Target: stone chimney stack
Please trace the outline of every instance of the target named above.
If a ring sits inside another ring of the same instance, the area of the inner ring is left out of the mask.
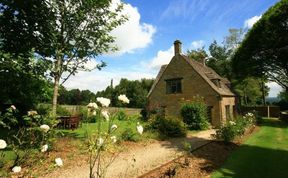
[[[207,57],[203,57],[201,60],[201,63],[205,66],[206,65],[206,61]]]
[[[180,40],[176,40],[174,43],[174,53],[175,55],[183,53],[182,52],[182,44]]]

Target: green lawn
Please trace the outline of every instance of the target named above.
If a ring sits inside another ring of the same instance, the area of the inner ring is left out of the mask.
[[[136,127],[138,121],[144,128],[146,124],[148,123],[139,121],[137,118],[128,118],[130,119],[118,121],[120,120],[115,119],[112,124],[116,124],[118,128],[116,130],[112,135],[114,135],[118,138],[120,138],[122,133],[127,129],[131,129],[134,134],[138,136],[141,141],[146,140],[150,138],[157,138],[157,137],[156,133],[152,133],[148,131],[144,130],[143,135],[138,134]],[[74,130],[61,130],[65,136],[77,138],[84,139],[93,134],[97,134],[98,123],[83,123],[78,129]],[[101,129],[102,133],[104,133],[108,131],[108,122],[104,121],[101,124]]]
[[[236,177],[247,178],[254,177],[252,178],[278,177],[276,178],[288,177],[288,125],[282,122],[277,119],[264,119],[264,122],[261,127],[260,131],[251,136],[247,141],[231,154],[221,169],[218,170],[211,176],[215,178],[218,177]]]

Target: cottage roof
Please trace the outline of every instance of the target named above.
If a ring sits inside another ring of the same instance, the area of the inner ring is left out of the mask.
[[[184,55],[180,55],[180,59],[182,59],[186,61],[209,85],[215,91],[220,95],[223,96],[235,96],[235,95],[230,89],[227,85],[229,85],[229,81],[225,78],[223,78],[217,74],[214,70],[207,66],[201,63],[191,59]],[[148,94],[148,98],[156,86],[164,72],[168,65],[163,65],[160,70]]]
[[[166,64],[167,65],[162,65],[159,72],[158,73],[156,78],[148,94],[149,97],[152,91],[153,91],[160,79],[165,70],[168,65]]]

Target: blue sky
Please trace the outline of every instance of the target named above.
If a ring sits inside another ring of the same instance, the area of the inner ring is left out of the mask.
[[[220,44],[228,33],[229,28],[242,28],[249,29],[261,16],[267,9],[275,4],[279,0],[149,0],[125,0],[123,13],[127,15],[129,19],[126,23],[114,30],[112,34],[116,39],[115,43],[119,48],[119,52],[102,55],[88,63],[87,66],[92,66],[102,59],[108,65],[100,71],[95,70],[91,72],[80,72],[68,80],[64,85],[69,89],[75,88],[84,89],[88,89],[94,92],[105,89],[110,84],[110,80],[113,79],[115,85],[118,84],[121,78],[127,78],[133,80],[144,78],[155,78],[160,66],[169,62],[173,54],[173,43],[177,38],[183,43],[183,52],[189,49],[198,48],[202,46],[208,47],[213,40],[217,40]],[[276,96],[279,91],[279,86],[272,84],[268,84],[271,88],[270,96]],[[113,4],[119,2],[119,0],[113,0]]]

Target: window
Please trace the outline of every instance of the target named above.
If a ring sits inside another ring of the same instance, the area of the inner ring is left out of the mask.
[[[207,106],[207,114],[208,120],[211,124],[212,122],[212,112],[213,106]]]
[[[221,88],[220,79],[211,79],[211,80],[214,84],[215,85],[219,88]]]
[[[226,115],[226,120],[230,120],[231,118],[230,105],[225,105]]]
[[[181,82],[182,78],[178,78],[174,79],[167,79],[166,82],[166,92],[167,94],[178,93],[182,93],[182,87]]]

